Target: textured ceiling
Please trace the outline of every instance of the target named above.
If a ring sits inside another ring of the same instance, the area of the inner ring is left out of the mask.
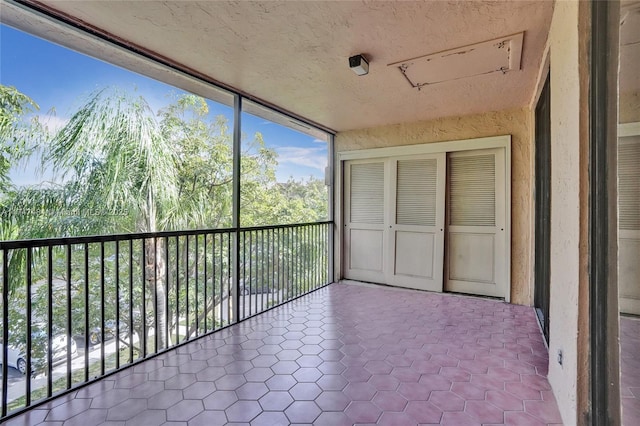
[[[313,1],[309,2],[135,1],[51,1],[47,6],[144,49],[172,60],[213,79],[331,129],[340,131],[526,106],[532,99],[553,10],[553,1],[439,2],[355,2]],[[497,38],[524,31],[521,70],[505,73],[494,73],[423,87],[420,91],[411,87],[398,69],[387,64]],[[370,73],[359,78],[348,68],[348,57],[362,52],[370,61]]]

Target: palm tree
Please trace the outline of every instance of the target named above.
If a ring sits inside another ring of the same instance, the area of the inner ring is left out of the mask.
[[[28,155],[30,144],[35,139],[42,129],[36,115],[32,116],[30,121],[27,117],[39,109],[38,105],[30,98],[13,87],[0,85],[0,203],[4,195],[11,187],[8,172],[14,162]]]
[[[10,216],[17,225],[4,232],[2,228],[7,222],[0,223],[0,240],[55,237],[132,232],[154,232],[167,230],[228,227],[231,223],[232,140],[224,116],[210,120],[207,103],[203,98],[193,95],[180,95],[156,116],[143,97],[116,89],[103,89],[93,93],[49,142],[41,146],[44,167],[59,172],[54,182],[42,187],[16,188],[10,196],[12,206],[25,206],[18,211],[30,211],[38,205],[39,214]],[[300,202],[288,205],[275,182],[276,153],[266,147],[260,134],[256,133],[254,139],[246,144],[242,159],[242,200],[244,211],[243,224],[299,220],[304,210]],[[168,239],[164,238],[146,238],[143,243],[145,288],[148,295],[154,294],[153,314],[156,321],[157,351],[166,348],[171,344],[168,320],[166,301],[172,279],[166,275],[168,261],[170,274],[194,274],[196,265],[204,262],[201,244],[197,261],[179,262],[192,270],[175,270],[166,256]],[[187,335],[196,333],[203,316],[209,314],[229,296],[220,290],[214,299],[208,300],[187,318]],[[25,251],[18,251],[10,277],[24,287]],[[56,211],[82,211],[91,213],[83,215],[55,215]],[[181,244],[180,259],[187,259],[195,253],[187,253],[185,244]],[[79,284],[82,279],[78,271],[73,271],[77,278],[62,278]],[[4,214],[0,197],[0,215]],[[145,328],[144,321],[136,327]]]
[[[55,136],[45,152],[44,162],[59,172],[59,178],[66,182],[75,182],[81,193],[77,205],[86,208],[97,206],[91,213],[94,218],[103,218],[106,223],[124,211],[130,219],[124,222],[119,217],[118,226],[129,226],[128,232],[156,232],[166,229],[167,225],[176,220],[178,200],[176,150],[165,137],[150,107],[144,98],[116,90],[104,89],[92,94],[88,101],[73,115],[69,121]],[[164,332],[167,319],[165,301],[166,283],[163,239],[146,238],[144,242],[145,262],[144,268],[147,288],[157,293],[155,310],[159,350],[170,345],[169,338]]]

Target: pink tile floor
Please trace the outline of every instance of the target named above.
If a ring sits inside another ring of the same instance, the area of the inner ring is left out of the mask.
[[[629,426],[640,425],[640,318],[636,317],[629,317],[621,316],[620,320],[621,368],[621,398],[623,422],[623,426]]]
[[[266,425],[312,424],[337,426],[358,424],[397,425],[437,424],[446,425],[544,425],[562,423],[546,377],[548,356],[532,309],[483,299],[359,285],[333,284],[309,295],[108,377],[96,383],[56,399],[9,421],[8,425],[211,425],[235,424]]]

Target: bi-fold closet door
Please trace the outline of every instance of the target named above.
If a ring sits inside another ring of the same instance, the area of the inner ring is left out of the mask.
[[[507,251],[509,247],[507,228],[506,178],[505,157],[505,149],[486,149],[488,150],[461,151],[449,154],[448,168],[446,254],[445,281],[445,291],[506,298],[509,290],[508,261]]]
[[[505,167],[504,148],[447,153],[443,152],[408,156],[345,161],[344,173],[344,278],[433,291],[449,291],[505,297],[505,252],[507,248],[505,233],[506,210],[505,201]]]
[[[446,157],[444,153],[370,160],[358,160],[347,162],[345,173],[345,259],[347,278],[434,291],[442,291],[443,278],[445,178]]]

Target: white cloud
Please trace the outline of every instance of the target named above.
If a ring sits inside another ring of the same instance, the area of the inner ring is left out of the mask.
[[[287,163],[316,169],[323,172],[327,164],[327,155],[326,148],[313,148],[291,147],[278,147],[276,150],[278,154],[278,163]]]
[[[57,132],[65,126],[69,122],[69,118],[59,117],[53,115],[49,115],[39,114],[38,119],[43,125],[47,127],[49,131],[53,133]]]

